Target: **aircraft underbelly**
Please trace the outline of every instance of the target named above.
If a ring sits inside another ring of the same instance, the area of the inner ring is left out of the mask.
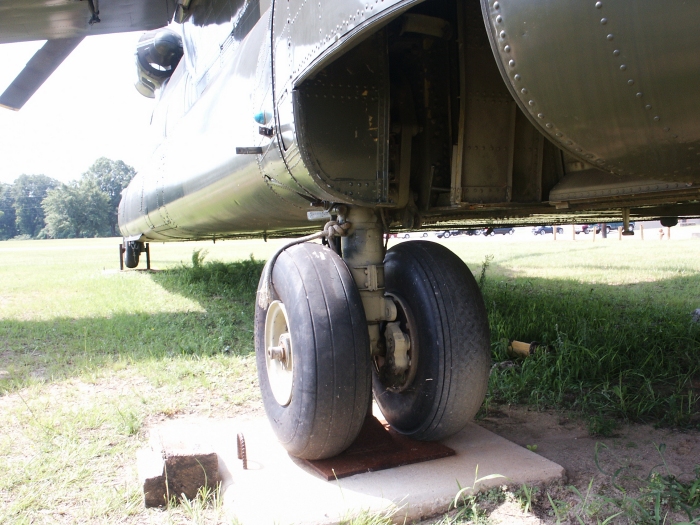
[[[700,3],[679,0],[626,2],[563,0],[473,0],[458,2],[391,0],[375,10],[339,0],[320,3],[292,0],[274,3],[234,51],[222,51],[215,71],[195,83],[196,101],[179,119],[164,117],[165,137],[146,170],[126,190],[120,211],[120,228],[127,239],[190,239],[240,235],[293,234],[314,228],[306,212],[337,204],[386,209],[389,223],[411,228],[434,221],[508,221],[586,213],[614,214],[631,209],[632,216],[699,214],[700,143],[700,35],[693,26],[700,17]],[[166,98],[177,93],[178,72],[162,92],[161,115],[178,106]],[[662,207],[682,204],[678,211]]]

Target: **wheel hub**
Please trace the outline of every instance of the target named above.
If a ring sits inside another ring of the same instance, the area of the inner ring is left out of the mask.
[[[374,357],[375,369],[383,385],[389,390],[396,392],[402,392],[411,385],[416,374],[418,362],[417,336],[415,334],[415,322],[412,315],[403,300],[399,296],[387,294],[396,305],[397,309],[396,321],[387,323],[383,331],[386,353]]]
[[[276,401],[282,406],[288,405],[291,401],[293,380],[293,347],[286,310],[282,301],[273,301],[268,308],[265,324],[265,352],[268,377],[271,389]]]
[[[396,373],[403,373],[409,368],[410,358],[409,360],[410,340],[408,335],[401,331],[400,322],[393,322],[387,324],[385,331],[387,354],[393,356],[393,368]]]

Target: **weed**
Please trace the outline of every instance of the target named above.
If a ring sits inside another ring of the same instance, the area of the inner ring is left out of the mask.
[[[193,251],[191,259],[192,263],[192,268],[199,268],[201,267],[208,252],[208,250],[200,248]]]
[[[664,458],[665,444],[655,446],[662,462],[651,470],[644,479],[635,475],[625,466],[618,467],[611,473],[604,470],[600,463],[600,453],[608,447],[598,442],[595,451],[595,461],[599,471],[609,477],[616,492],[599,498],[613,508],[618,509],[617,515],[625,514],[631,522],[642,524],[659,525],[667,523],[670,513],[680,512],[686,515],[689,524],[700,523],[700,464],[694,467],[694,477],[686,481],[682,481],[670,472]],[[662,472],[655,470],[662,467]],[[588,496],[583,501],[588,501]]]
[[[396,508],[391,508],[381,512],[376,512],[364,511],[355,516],[343,519],[340,521],[340,525],[391,525],[394,523],[393,519],[397,512]]]
[[[494,258],[494,255],[486,255],[481,265],[481,269],[479,278],[478,283],[479,289],[483,289],[486,279],[486,273],[490,265]]]
[[[492,474],[478,478],[478,466],[477,464],[475,471],[474,481],[472,485],[467,487],[462,487],[458,481],[457,484],[459,489],[452,503],[452,508],[457,509],[455,519],[460,520],[478,520],[483,517],[482,513],[479,508],[478,494],[476,492],[476,486],[480,483],[487,480],[496,479],[506,477],[499,474]]]
[[[533,494],[540,490],[536,487],[526,485],[528,484],[523,484],[516,494],[517,498],[519,502],[520,506],[524,513],[529,513],[532,509],[533,498]]]
[[[587,416],[587,427],[588,431],[591,436],[596,436],[609,437],[613,436],[617,426],[617,421],[611,418],[596,414]]]
[[[568,510],[568,506],[566,502],[557,500],[556,502],[554,501],[549,493],[547,493],[547,496],[556,520],[556,523],[559,525],[566,516]]]
[[[120,431],[127,436],[132,436],[138,433],[142,425],[141,419],[135,411],[130,409],[123,411],[118,407],[115,408],[121,420]]]
[[[190,500],[183,493],[180,502],[180,506],[185,516],[195,525],[207,523],[207,510],[211,510],[218,514],[222,512],[222,503],[220,482],[214,489],[204,486],[200,488],[195,498]]]

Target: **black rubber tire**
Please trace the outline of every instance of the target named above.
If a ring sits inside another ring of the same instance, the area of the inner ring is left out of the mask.
[[[256,305],[255,320],[255,343],[258,374],[263,403],[270,423],[279,441],[291,455],[306,459],[322,459],[337,455],[353,443],[361,428],[370,405],[371,395],[371,372],[368,330],[361,299],[347,266],[335,252],[316,243],[306,243],[288,248],[277,260],[273,272],[273,283],[276,293],[285,306],[292,340],[294,364],[291,402],[283,407],[276,400],[270,388],[265,355],[265,322],[267,311]]]
[[[415,333],[410,333],[412,349],[417,342],[417,372],[412,384],[400,392],[385,388],[375,370],[373,374],[373,389],[374,397],[385,418],[395,430],[414,439],[427,440],[439,440],[458,432],[474,417],[485,397],[491,364],[489,324],[481,293],[472,274],[464,262],[446,247],[427,241],[412,241],[392,248],[385,257],[385,276],[387,293],[399,296],[410,310],[415,322]]]
[[[443,234],[443,238],[449,238],[451,235],[452,234],[448,231],[447,231]]]
[[[678,217],[660,217],[659,220],[662,227],[673,227],[677,225],[678,223]],[[630,226],[631,226],[630,230],[634,229],[631,224]]]
[[[124,263],[126,267],[132,269],[137,267],[139,262],[140,250],[138,246],[135,242],[124,242]]]

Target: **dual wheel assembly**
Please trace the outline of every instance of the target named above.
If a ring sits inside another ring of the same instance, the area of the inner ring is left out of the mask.
[[[438,440],[458,432],[473,418],[485,397],[490,367],[490,340],[487,316],[479,288],[467,266],[446,247],[426,241],[413,241],[399,244],[388,251],[384,260],[385,294],[396,306],[395,320],[380,324],[380,351],[371,352],[367,321],[360,293],[346,264],[335,252],[319,244],[305,243],[287,249],[278,258],[271,273],[276,297],[266,309],[256,305],[255,340],[258,374],[264,407],[277,438],[290,454],[307,459],[323,459],[339,454],[355,441],[371,405],[372,395],[387,422],[398,432],[418,440]]]

